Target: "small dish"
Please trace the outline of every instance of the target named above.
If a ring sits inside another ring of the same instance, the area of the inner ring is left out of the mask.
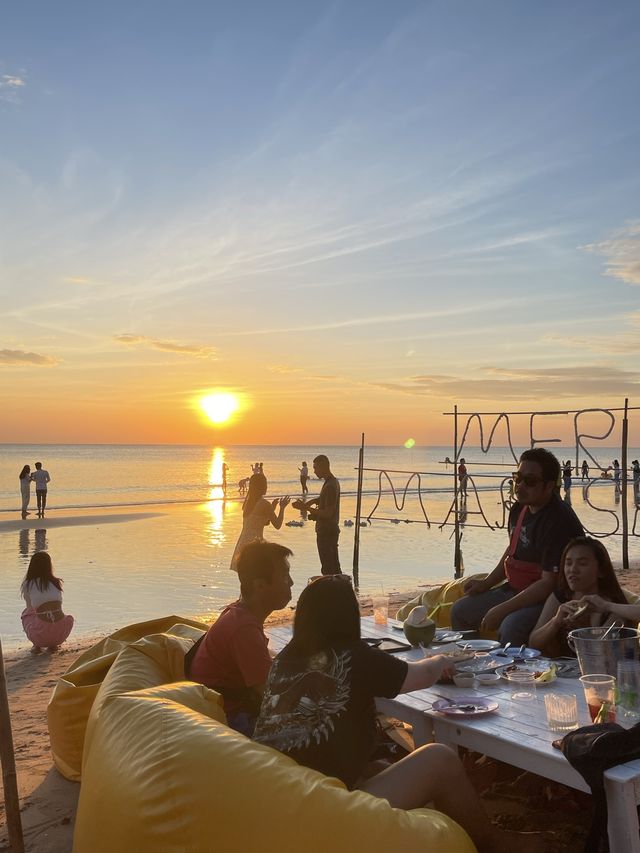
[[[548,670],[551,666],[551,661],[547,659],[537,659],[537,660],[508,664],[500,667],[495,671],[508,682],[512,673],[520,673],[525,672],[534,673],[535,681],[536,686],[544,686],[553,683],[557,677],[556,673],[550,678],[544,681],[540,681],[538,676]]]
[[[473,687],[475,681],[475,677],[473,673],[467,672],[458,672],[453,677],[453,681],[456,686],[464,688],[469,688]]]
[[[500,681],[500,676],[495,672],[483,672],[485,673],[480,673],[476,676],[479,683],[483,686],[492,686],[496,684]]]

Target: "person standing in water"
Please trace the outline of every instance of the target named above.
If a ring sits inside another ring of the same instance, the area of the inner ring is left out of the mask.
[[[31,470],[29,465],[25,465],[19,475],[21,495],[21,512],[23,520],[28,514],[28,508],[30,500],[31,476]]]
[[[297,500],[292,503],[293,507],[302,511],[309,511],[309,518],[316,522],[316,533],[317,547],[321,565],[322,575],[342,574],[338,552],[340,500],[340,485],[338,479],[331,473],[329,458],[325,455],[319,455],[313,461],[313,467],[315,475],[324,481],[319,497],[310,499],[309,501]]]
[[[468,472],[465,462],[465,458],[461,458],[458,467],[457,472],[460,488],[460,492],[462,499],[467,499],[467,494]]]
[[[589,479],[589,466],[587,461],[586,459],[582,461],[581,472],[582,480]]]
[[[303,495],[308,494],[308,489],[307,482],[309,478],[308,466],[306,461],[302,461],[302,466],[298,469],[300,473],[300,481]]]
[[[51,480],[49,473],[42,466],[42,462],[35,462],[35,471],[31,474],[31,478],[36,484],[36,492],[38,512],[38,517],[44,517],[44,513],[46,508],[47,496],[47,485]]]
[[[246,543],[263,539],[264,529],[269,523],[278,531],[282,526],[285,510],[290,501],[289,495],[269,501],[264,497],[267,491],[268,485],[265,475],[260,472],[252,475],[249,481],[248,492],[243,505],[243,524],[241,532],[235,547],[230,566],[232,570],[237,571],[237,565],[241,550]]]

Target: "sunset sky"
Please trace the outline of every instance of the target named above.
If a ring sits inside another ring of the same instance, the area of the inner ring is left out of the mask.
[[[357,443],[363,430],[373,443],[448,443],[452,424],[440,414],[451,409],[494,411],[610,405],[640,404],[640,4],[506,0],[279,2],[133,0],[102,2],[11,3],[0,32],[0,442]],[[240,411],[221,427],[206,423],[194,400],[217,390],[239,395]]]

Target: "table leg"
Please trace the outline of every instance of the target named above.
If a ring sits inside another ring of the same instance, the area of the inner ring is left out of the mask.
[[[604,784],[608,808],[608,830],[610,853],[640,853],[640,840],[635,788],[635,783],[631,780],[622,781],[608,778],[605,774]]]

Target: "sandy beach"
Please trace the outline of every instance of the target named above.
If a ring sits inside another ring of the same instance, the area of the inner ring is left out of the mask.
[[[71,853],[73,828],[80,785],[68,781],[54,768],[50,751],[46,715],[47,703],[57,680],[79,655],[105,635],[76,642],[72,640],[57,653],[34,656],[25,649],[5,653],[5,659],[26,853]],[[468,770],[482,796],[486,808],[498,824],[512,829],[546,832],[547,850],[553,853],[581,851],[590,815],[590,796],[469,752],[464,758]],[[640,594],[640,566],[636,563],[625,572],[620,570],[620,581],[629,589]],[[392,612],[418,592],[414,590],[409,593],[392,595],[390,604]],[[291,620],[291,608],[271,615],[270,625]],[[0,831],[0,850],[9,850],[2,805],[2,827]],[[410,733],[402,730],[398,739],[410,742]],[[372,612],[364,603],[363,615]]]

